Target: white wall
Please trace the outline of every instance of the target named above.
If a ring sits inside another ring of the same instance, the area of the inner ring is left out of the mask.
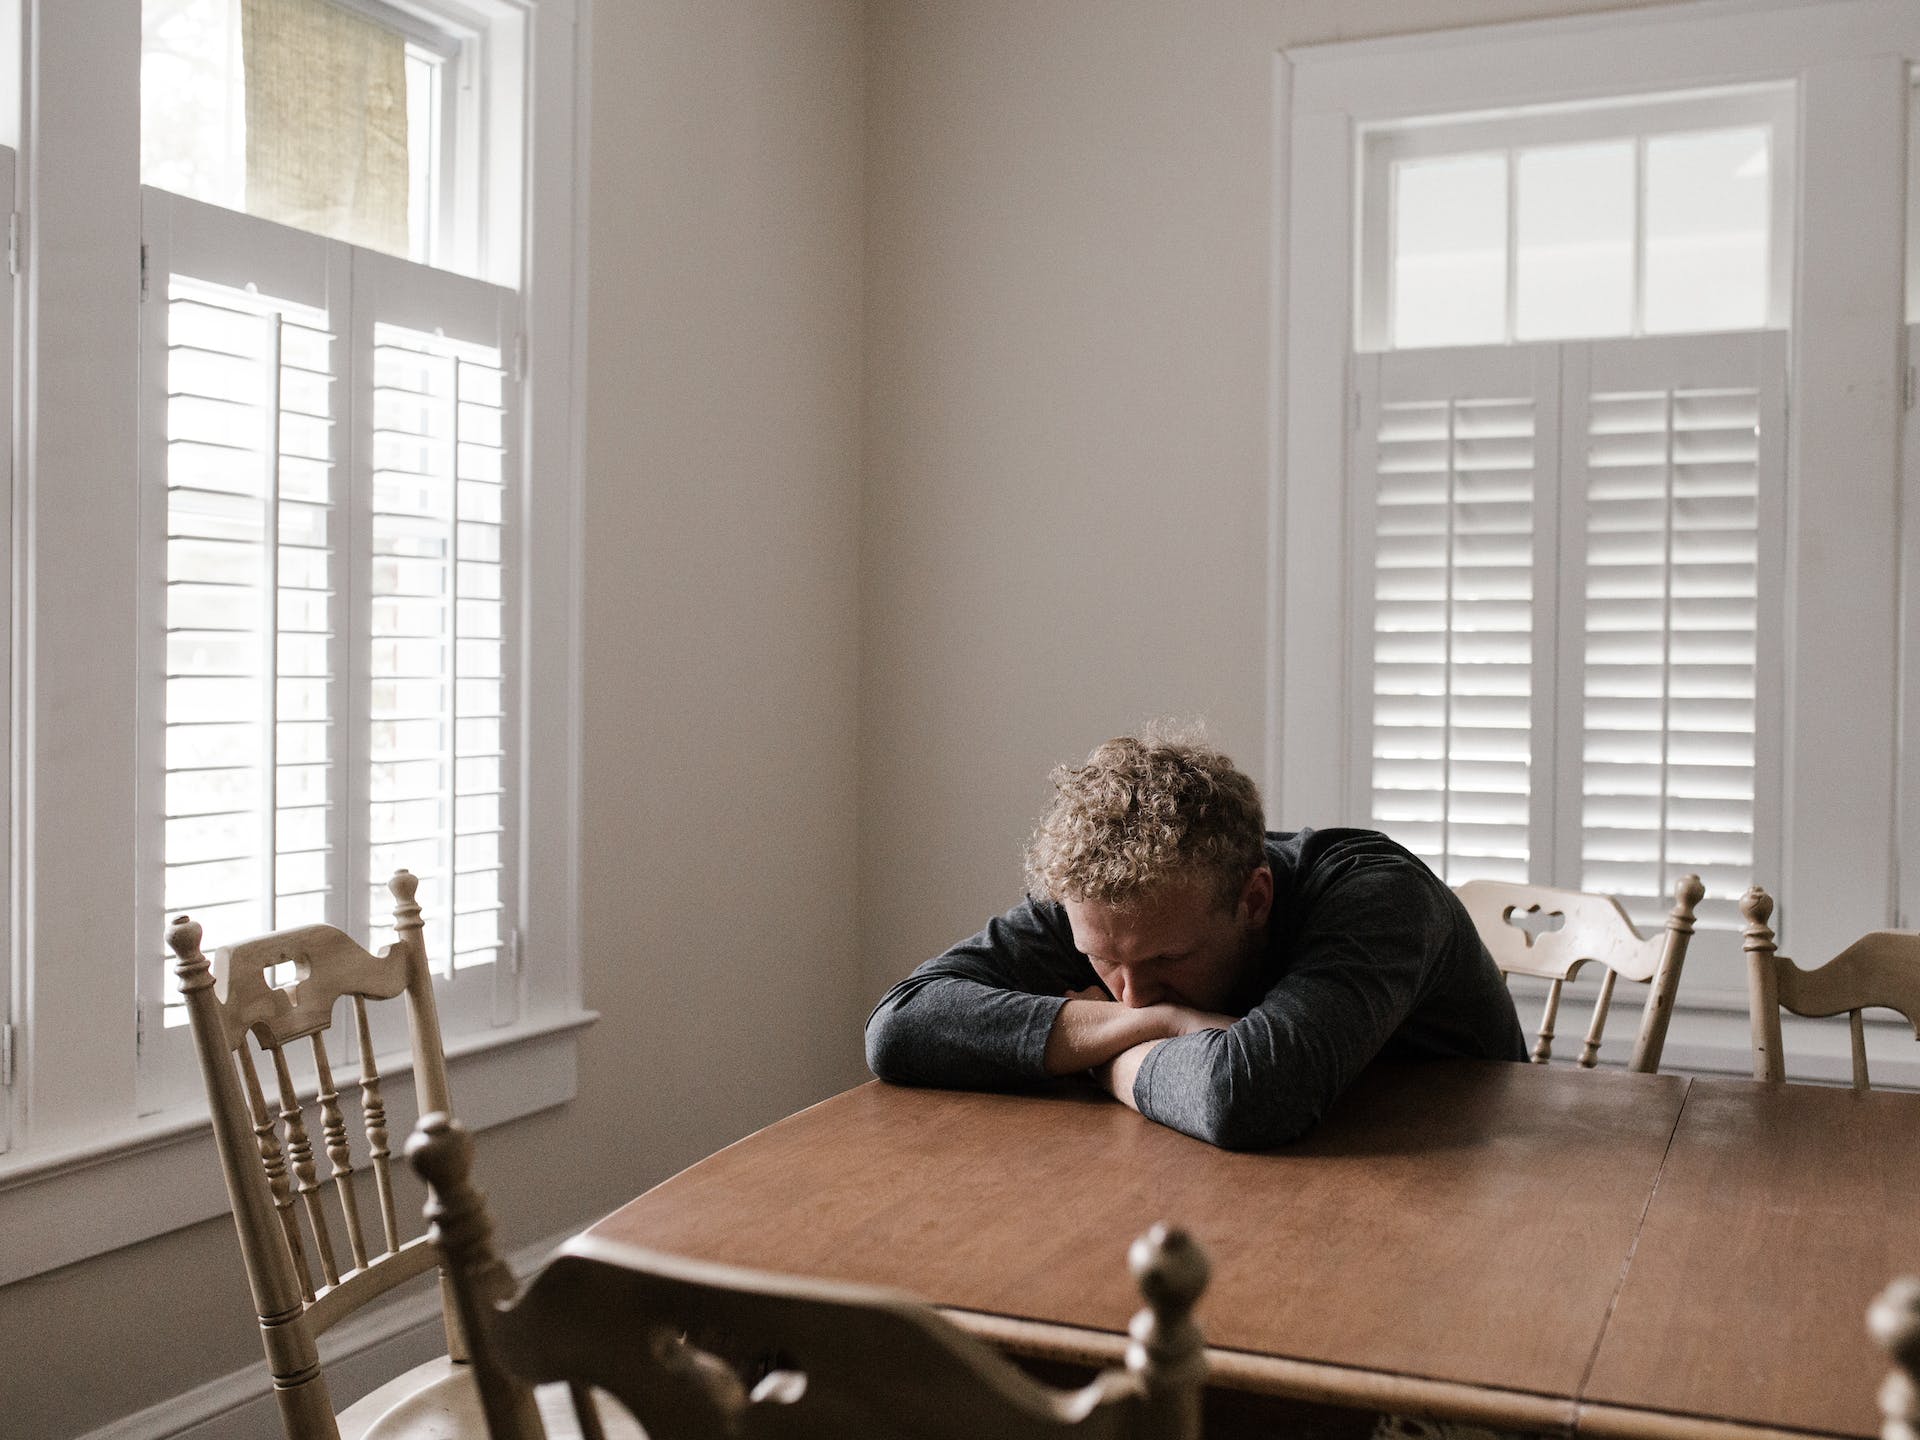
[[[854,939],[856,614],[863,143],[863,14],[857,0],[715,5],[703,0],[603,0],[594,7],[585,631],[583,914],[585,998],[604,1018],[582,1038],[579,1100],[483,1136],[483,1178],[507,1249],[585,1222],[701,1155],[858,1077],[859,1005]],[[76,1435],[242,1366],[265,1374],[230,1223],[224,1218],[0,1290],[0,1433],[22,1439]]]
[[[1614,8],[1575,0],[1349,0],[1286,4],[1271,0],[890,0],[869,10],[866,480],[862,527],[861,894],[889,901],[866,909],[862,951],[870,994],[1018,897],[1018,853],[1045,793],[1046,769],[1157,713],[1204,714],[1219,742],[1258,775],[1265,725],[1274,54],[1290,46],[1386,33]],[[1289,829],[1319,818],[1281,812],[1269,822]]]

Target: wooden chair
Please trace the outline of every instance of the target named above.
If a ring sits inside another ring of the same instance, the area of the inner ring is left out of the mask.
[[[167,930],[210,1104],[212,1124],[284,1426],[292,1440],[331,1440],[359,1435],[377,1415],[410,1390],[438,1386],[445,1406],[478,1410],[453,1391],[470,1387],[450,1292],[442,1282],[450,1358],[427,1363],[336,1416],[318,1360],[316,1337],[366,1302],[435,1267],[437,1254],[424,1234],[402,1241],[396,1219],[385,1111],[366,1004],[406,995],[415,1086],[420,1112],[446,1112],[451,1102],[414,875],[402,870],[391,878],[397,941],[376,956],[330,925],[312,925],[278,932],[217,950],[211,966],[201,949],[202,927],[183,914]],[[358,1088],[377,1209],[370,1245],[356,1190],[347,1127],[324,1038],[341,998],[349,998],[359,1049]],[[309,1043],[317,1082],[317,1119],[341,1222],[338,1243],[287,1051]],[[280,989],[269,983],[270,971],[291,963],[297,977]],[[264,1089],[254,1049],[267,1059],[274,1099]]]
[[[1765,890],[1753,886],[1739,904],[1745,921],[1744,948],[1747,956],[1754,1079],[1783,1082],[1785,1071],[1780,1014],[1782,1009],[1803,1017],[1822,1018],[1847,1013],[1851,1027],[1853,1088],[1859,1092],[1869,1089],[1862,1011],[1868,1008],[1889,1008],[1901,1014],[1913,1027],[1920,1041],[1920,932],[1874,931],[1855,941],[1826,963],[1808,972],[1777,952],[1770,921],[1775,903]]]
[[[1598,964],[1603,971],[1578,1065],[1592,1068],[1596,1063],[1617,977],[1650,984],[1629,1069],[1641,1073],[1658,1072],[1676,991],[1704,888],[1697,875],[1689,874],[1675,886],[1675,901],[1662,932],[1642,938],[1614,897],[1571,890],[1487,880],[1468,881],[1455,889],[1497,966],[1507,975],[1527,975],[1550,981],[1531,1061],[1544,1065],[1550,1060],[1563,987],[1585,964]]]
[[[1880,1440],[1920,1440],[1920,1278],[1909,1276],[1894,1281],[1872,1302],[1867,1317],[1869,1334],[1889,1351],[1894,1363],[1878,1394],[1883,1418]]]
[[[1202,1338],[1190,1315],[1209,1275],[1205,1255],[1185,1233],[1158,1227],[1134,1243],[1128,1259],[1148,1305],[1133,1320],[1125,1370],[1106,1371],[1081,1390],[1062,1393],[1034,1380],[914,1298],[873,1287],[779,1276],[659,1254],[593,1237],[578,1237],[562,1248],[518,1300],[508,1302],[511,1283],[493,1251],[483,1201],[468,1182],[472,1145],[464,1130],[442,1115],[424,1118],[407,1145],[407,1155],[431,1188],[427,1214],[452,1280],[493,1440],[539,1440],[526,1392],[529,1383],[567,1382],[584,1436],[602,1434],[587,1401],[595,1389],[617,1397],[653,1440],[815,1440],[856,1435],[1015,1440],[1044,1437],[1108,1437],[1112,1440],[1196,1440],[1205,1367]]]

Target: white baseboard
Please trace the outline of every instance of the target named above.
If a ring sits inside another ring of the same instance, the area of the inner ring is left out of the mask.
[[[408,1286],[397,1298],[381,1301],[352,1316],[320,1338],[319,1349],[334,1405],[342,1409],[389,1379],[446,1351],[437,1286],[423,1281]],[[265,1361],[261,1359],[244,1368],[219,1377],[88,1433],[80,1440],[275,1440],[284,1433]],[[505,1258],[516,1277],[525,1279],[574,1231],[569,1230],[518,1250]]]

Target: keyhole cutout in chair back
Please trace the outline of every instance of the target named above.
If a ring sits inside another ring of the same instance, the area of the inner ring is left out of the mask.
[[[1544,911],[1536,904],[1524,908],[1508,906],[1503,915],[1505,922],[1522,933],[1529,948],[1543,935],[1559,931],[1566,926],[1566,915],[1560,911]]]

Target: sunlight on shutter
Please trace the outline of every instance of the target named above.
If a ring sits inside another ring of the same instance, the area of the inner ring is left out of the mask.
[[[1699,873],[1710,897],[1700,911],[1702,924],[1735,925],[1734,900],[1750,882],[1753,857],[1759,498],[1759,397],[1752,388],[1596,394],[1590,402],[1587,504],[1582,887],[1620,895],[1637,923],[1658,922],[1675,881],[1686,872]]]
[[[1534,413],[1530,399],[1386,404],[1381,407],[1378,435],[1373,661],[1372,822],[1416,852],[1451,884],[1474,877],[1526,880],[1529,854],[1533,603]]]
[[[176,276],[169,288],[166,427],[165,910],[192,914],[214,945],[324,918],[328,891],[333,484],[331,334],[322,313]],[[169,965],[167,1024],[184,1023]]]
[[[503,377],[499,351],[385,324],[374,325],[372,576],[371,908],[379,944],[392,936],[380,923],[390,907],[385,878],[403,865],[421,878],[419,901],[430,916],[453,918],[426,930],[435,972],[445,975],[495,961],[502,945],[503,723]]]

